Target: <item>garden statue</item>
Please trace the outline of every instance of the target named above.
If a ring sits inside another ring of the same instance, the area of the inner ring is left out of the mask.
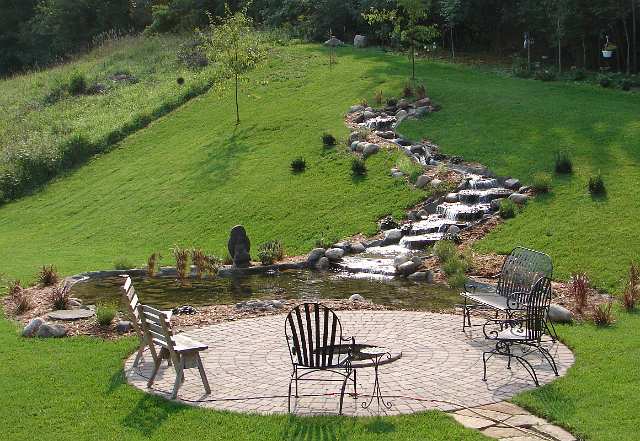
[[[250,265],[250,242],[245,229],[241,224],[233,227],[230,233],[230,237],[228,243],[228,250],[230,255],[233,260],[234,267],[245,268]]]

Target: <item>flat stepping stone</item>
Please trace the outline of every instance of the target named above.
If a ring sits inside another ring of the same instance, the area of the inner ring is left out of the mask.
[[[94,311],[87,309],[72,309],[70,310],[57,310],[52,312],[48,314],[48,318],[52,320],[72,321],[77,320],[86,319],[91,317],[96,314]]]

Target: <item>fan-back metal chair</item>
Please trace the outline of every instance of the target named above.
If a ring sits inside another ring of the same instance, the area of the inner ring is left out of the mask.
[[[484,382],[487,378],[487,362],[495,355],[508,357],[507,367],[511,370],[511,359],[517,360],[531,376],[537,386],[539,382],[534,368],[525,356],[534,351],[539,352],[550,365],[554,373],[558,376],[557,366],[553,357],[547,349],[542,345],[542,338],[547,329],[545,320],[549,308],[551,296],[551,280],[546,277],[541,277],[535,283],[527,299],[528,303],[524,307],[523,314],[516,318],[498,319],[490,320],[482,327],[486,338],[496,342],[495,349],[483,353]],[[514,347],[521,349],[521,355],[514,353]]]
[[[341,381],[339,413],[342,414],[343,403],[346,386],[349,380],[353,379],[354,394],[357,394],[356,383],[356,371],[352,367],[352,349],[355,344],[355,337],[343,337],[341,323],[334,311],[320,303],[304,303],[291,310],[287,316],[285,323],[285,334],[292,364],[292,372],[289,385],[288,400],[288,408],[291,413],[292,387],[295,383],[295,397],[299,398],[298,389],[298,381]],[[339,379],[327,379],[313,378],[308,376],[321,371],[333,373],[343,377]]]

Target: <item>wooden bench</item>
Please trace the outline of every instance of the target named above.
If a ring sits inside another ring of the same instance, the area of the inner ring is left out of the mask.
[[[140,319],[138,310],[139,300],[132,283],[130,276],[126,275],[124,284],[122,285],[123,295],[123,300],[127,307],[132,320],[132,325],[139,339],[139,346],[136,357],[133,364],[134,368],[138,366],[142,358],[144,350],[146,346],[143,333],[141,327]],[[172,311],[162,311],[170,322],[172,315]]]
[[[464,299],[463,310],[463,331],[472,326],[471,321],[471,312],[476,309],[495,311],[497,317],[501,312],[510,318],[515,314],[525,310],[534,285],[541,277],[551,278],[553,270],[551,258],[544,253],[521,247],[516,247],[504,260],[496,287],[482,287],[476,282],[468,283],[465,288],[465,292],[461,293]],[[551,334],[554,339],[557,337],[554,330]]]
[[[149,348],[154,362],[153,372],[147,383],[147,387],[151,388],[154,382],[162,361],[165,358],[170,359],[176,371],[176,378],[170,399],[176,399],[179,388],[184,381],[184,371],[193,368],[197,368],[207,394],[211,393],[208,381],[199,352],[209,349],[207,345],[181,335],[173,335],[169,320],[163,312],[146,305],[138,304],[138,312],[146,344]],[[161,349],[160,354],[156,350],[157,344]]]

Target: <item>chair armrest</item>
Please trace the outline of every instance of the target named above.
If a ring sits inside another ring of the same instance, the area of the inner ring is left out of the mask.
[[[524,320],[519,318],[514,318],[512,319],[491,319],[487,320],[483,326],[483,333],[486,339],[496,340],[498,336],[498,333],[506,328],[512,328],[520,326],[521,327]],[[487,326],[499,326],[499,331],[496,331],[495,329],[491,330],[487,330]]]

